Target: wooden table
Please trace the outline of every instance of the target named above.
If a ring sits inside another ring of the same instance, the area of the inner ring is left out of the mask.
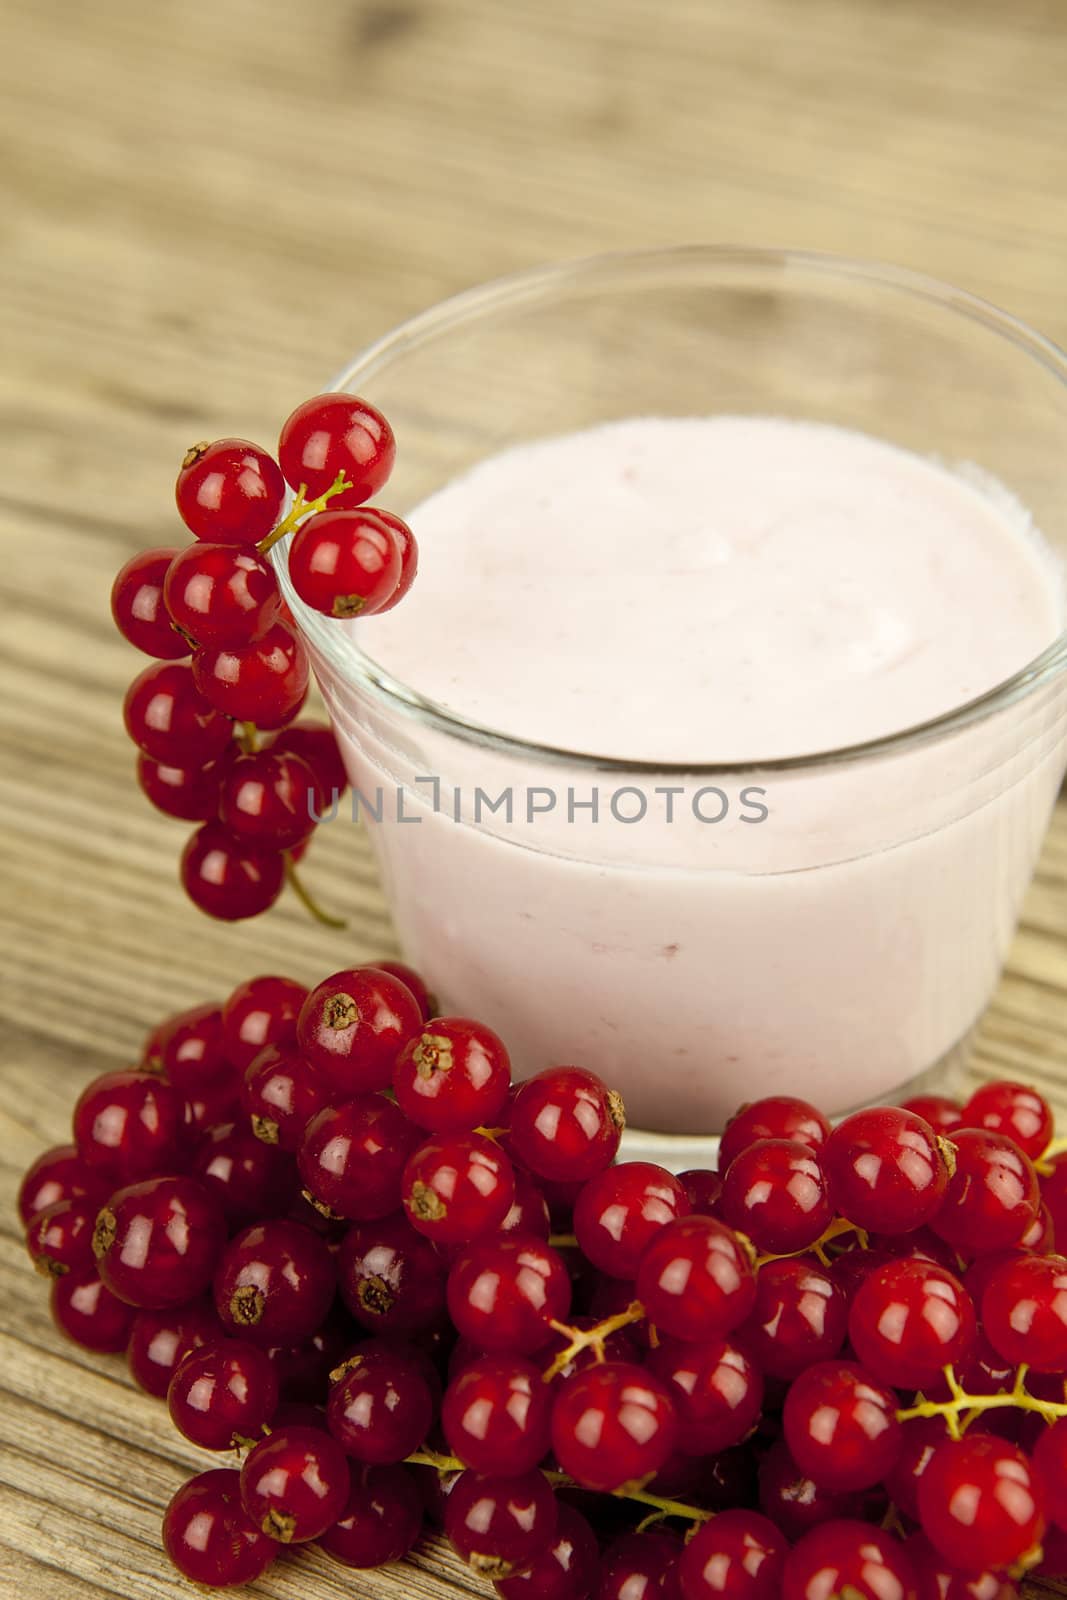
[[[93,1073],[130,1062],[148,1025],[169,1010],[220,993],[252,971],[284,969],[311,980],[338,965],[337,945],[290,904],[250,926],[213,926],[182,899],[173,880],[181,827],[153,814],[135,791],[118,705],[136,663],[106,615],[112,573],[134,549],[176,538],[169,486],[187,441],[231,431],[270,440],[282,415],[370,337],[450,290],[542,258],[687,239],[790,243],[885,257],[959,281],[1067,340],[1067,124],[1067,14],[1060,0],[810,0],[538,0],[258,0],[8,0],[0,65],[4,349],[1,508],[7,541],[2,621],[3,1050],[0,1070],[0,1596],[40,1600],[184,1595],[158,1548],[159,1512],[184,1470],[199,1463],[113,1360],[94,1359],[59,1343],[11,1219],[15,1180],[37,1149],[64,1138],[73,1097]],[[1067,812],[1060,810],[981,1044],[979,1067],[1031,1077],[1067,1105]],[[458,1564],[432,1550],[403,1572],[352,1578],[314,1555],[283,1563],[255,1588],[262,1596],[436,1596],[481,1588]],[[349,955],[365,959],[392,946],[370,860],[331,829],[309,874],[320,893],[352,903]]]

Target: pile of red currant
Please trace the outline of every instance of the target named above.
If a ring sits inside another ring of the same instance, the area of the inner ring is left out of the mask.
[[[619,1098],[587,1070],[555,1066],[513,1087],[505,1044],[477,1020],[442,1016],[412,969],[388,962],[338,972],[310,992],[288,977],[260,977],[155,1029],[136,1070],[107,1073],[86,1087],[73,1114],[73,1144],[44,1153],[27,1174],[19,1198],[31,1256],[52,1281],[52,1314],[63,1332],[92,1351],[125,1351],[135,1381],[166,1401],[176,1428],[207,1452],[236,1451],[237,1464],[204,1470],[176,1492],[162,1522],[166,1551],[190,1581],[220,1587],[253,1581],[286,1546],[314,1542],[336,1561],[358,1569],[403,1558],[428,1517],[506,1600],[1010,1600],[1026,1571],[1067,1572],[1067,1260],[1053,1246],[1067,1231],[1067,1165],[1042,1096],[1016,1083],[987,1084],[964,1107],[940,1098],[857,1112],[833,1128],[813,1105],[784,1096],[744,1107],[723,1133],[719,1169],[672,1173],[645,1161],[614,1164],[624,1120]]]
[[[330,394],[304,401],[282,426],[277,459],[240,438],[195,445],[187,452],[177,479],[177,509],[196,541],[183,549],[149,549],[134,557],[120,570],[112,590],[112,615],[125,638],[155,660],[130,685],[124,708],[126,729],[138,750],[137,781],[150,802],[169,816],[200,824],[181,855],[181,879],[192,901],[211,916],[233,921],[263,912],[276,900],[287,877],[300,890],[293,870],[327,804],[347,783],[334,739],[322,724],[293,724],[305,701],[309,679],[308,656],[293,626],[266,552],[289,534],[288,565],[294,589],[308,605],[335,618],[380,614],[400,602],[416,576],[417,550],[412,532],[398,516],[364,504],[389,478],[396,452],[392,429],[378,410],[358,397]],[[287,483],[296,496],[286,512]]]

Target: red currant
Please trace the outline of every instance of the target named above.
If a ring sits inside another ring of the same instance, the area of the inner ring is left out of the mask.
[[[776,1254],[789,1254],[806,1249],[817,1241],[829,1226],[834,1214],[827,1180],[815,1151],[799,1141],[768,1139],[756,1141],[736,1156],[727,1170],[720,1202],[720,1214],[730,1226],[747,1234],[759,1249]]]
[[[449,1315],[458,1332],[480,1350],[528,1354],[541,1349],[551,1336],[550,1323],[564,1320],[570,1307],[571,1283],[561,1255],[543,1240],[529,1235],[494,1236],[474,1243],[454,1262],[448,1279],[447,1296]]]
[[[465,1465],[480,1473],[510,1475],[534,1469],[549,1449],[550,1391],[537,1367],[517,1355],[476,1357],[451,1381],[444,1397],[441,1422],[450,1449]]]
[[[187,1354],[220,1336],[220,1328],[210,1301],[205,1298],[180,1307],[162,1310],[141,1310],[134,1316],[126,1352],[128,1369],[141,1389],[157,1398],[165,1398],[173,1374]]]
[[[258,1139],[245,1124],[221,1123],[210,1127],[197,1146],[190,1165],[190,1173],[212,1192],[221,1207],[229,1228],[240,1228],[256,1220],[284,1213],[293,1201],[297,1188],[291,1166],[280,1151]]]
[[[257,639],[237,646],[202,646],[194,653],[191,671],[200,696],[224,716],[269,730],[281,728],[299,712],[308,691],[309,665],[305,648],[291,627],[278,620]]]
[[[115,1297],[93,1270],[65,1274],[53,1280],[51,1295],[51,1313],[57,1328],[75,1343],[87,1349],[103,1353],[122,1352],[128,1344],[134,1317],[134,1308]]]
[[[250,845],[234,837],[221,823],[208,822],[192,834],[183,851],[180,864],[181,881],[188,896],[199,909],[218,920],[236,921],[260,914],[276,902],[284,884],[284,858],[278,853]]]
[[[421,1030],[422,1020],[418,1002],[404,983],[375,967],[368,966],[338,971],[310,992],[298,1017],[297,1037],[303,1056],[320,1070],[333,1087],[346,1095],[390,1087],[395,1060],[403,1046]]]
[[[372,507],[350,510],[325,510],[306,519],[293,537],[288,554],[290,580],[301,599],[315,610],[337,619],[370,615],[380,610],[392,596],[400,581],[402,564],[399,544],[393,530]]]
[[[889,1533],[860,1521],[838,1520],[825,1523],[805,1534],[785,1559],[780,1600],[827,1600],[831,1596],[847,1596],[849,1600],[917,1600],[916,1577],[903,1544]]]
[[[277,1544],[257,1529],[248,1518],[241,1503],[239,1473],[232,1469],[214,1469],[199,1474],[182,1486],[171,1499],[163,1518],[163,1543],[168,1556],[179,1572],[191,1582],[208,1587],[236,1587],[252,1583],[266,1571],[277,1553]]]
[[[267,1045],[284,1046],[295,1044],[297,1015],[308,992],[305,986],[286,976],[264,975],[253,978],[236,988],[226,1001],[222,1012],[223,1036],[227,1058],[237,1070],[243,1072]]]
[[[663,1332],[683,1340],[712,1339],[727,1335],[750,1315],[756,1300],[756,1282],[751,1253],[728,1226],[709,1217],[686,1216],[664,1226],[652,1239],[641,1260],[636,1281],[637,1295],[655,1326]]]
[[[922,1529],[944,1559],[962,1570],[1003,1569],[1028,1560],[1039,1547],[1046,1525],[1044,1487],[1030,1459],[1017,1447],[992,1435],[972,1432],[957,1440],[948,1440],[937,1449],[920,1478],[918,1498]]]
[[[308,1124],[330,1102],[330,1086],[320,1073],[291,1047],[270,1043],[257,1054],[245,1071],[240,1095],[242,1108],[249,1117],[254,1135],[265,1143],[278,1145],[281,1149],[295,1153],[301,1145]]]
[[[323,812],[324,800],[310,767],[301,758],[267,749],[256,753],[240,756],[228,766],[219,791],[218,814],[221,822],[234,837],[261,849],[288,850],[309,838]]]
[[[399,1208],[405,1164],[419,1140],[419,1131],[409,1123],[397,1106],[381,1095],[364,1095],[320,1111],[307,1126],[297,1157],[301,1179],[312,1202],[332,1215],[362,1221],[387,1217]]]
[[[980,1573],[962,1573],[945,1561],[922,1532],[916,1532],[906,1540],[905,1549],[917,1580],[917,1600],[1018,1600],[1019,1591],[1013,1583],[1002,1575],[988,1571]]]
[[[165,815],[184,821],[208,821],[217,815],[219,793],[225,760],[203,767],[182,767],[163,764],[138,751],[135,773],[138,786],[152,805]]]
[[[255,544],[266,537],[280,517],[285,495],[285,485],[279,465],[265,452],[243,439],[223,439],[190,447],[185,456],[176,483],[176,499],[179,515],[197,539],[228,544]]]
[[[862,1517],[864,1509],[863,1496],[859,1491],[830,1491],[819,1486],[798,1467],[783,1439],[778,1439],[761,1459],[759,1470],[759,1507],[789,1541],[796,1541],[813,1528],[831,1520]]]
[[[327,725],[313,720],[286,727],[272,739],[270,747],[278,752],[295,755],[306,761],[311,768],[328,803],[345,792],[348,781],[343,761],[333,730]],[[396,970],[401,964],[385,963],[379,964],[380,970],[392,970],[394,975],[406,982],[405,973],[411,969]]]
[[[99,1206],[95,1198],[84,1196],[59,1201],[37,1214],[32,1221],[26,1237],[27,1248],[36,1269],[45,1277],[60,1277],[72,1271],[81,1272],[92,1270],[95,1265],[92,1248],[93,1231]]]
[[[508,1158],[494,1142],[477,1132],[432,1138],[419,1146],[409,1158],[403,1173],[402,1200],[409,1221],[415,1229],[438,1244],[462,1244],[499,1228],[511,1207],[515,1193],[514,1173]]]
[[[675,1600],[680,1593],[676,1586],[677,1565],[682,1549],[681,1541],[661,1529],[646,1532],[625,1534],[614,1540],[604,1551],[601,1559],[599,1587],[595,1589],[595,1600],[660,1600]]]
[[[221,1206],[208,1188],[190,1177],[158,1177],[117,1190],[98,1216],[92,1241],[99,1274],[110,1291],[130,1304],[149,1309],[163,1309],[185,1305],[208,1287],[227,1235]]]
[[[970,1128],[982,1128],[1008,1137],[1032,1160],[1040,1158],[1054,1134],[1054,1118],[1048,1102],[1034,1089],[1024,1084],[1006,1081],[983,1084],[971,1097],[962,1110],[962,1126]]]
[[[417,575],[418,563],[418,547],[412,530],[399,516],[379,508],[375,508],[378,515],[392,533],[396,541],[400,557],[400,575],[396,585],[389,598],[377,608],[377,614],[382,614],[394,608],[409,592]]]
[[[175,1088],[150,1073],[130,1071],[106,1073],[89,1084],[78,1100],[73,1117],[73,1130],[80,1161],[96,1176],[112,1188],[157,1173],[177,1163],[182,1123],[181,1103]]]
[[[719,1514],[698,1528],[683,1550],[679,1560],[679,1579],[683,1600],[779,1600],[787,1546],[779,1530],[765,1517],[751,1510],[731,1510]]]
[[[349,508],[359,506],[382,488],[392,471],[396,450],[393,432],[385,417],[368,402],[352,395],[334,393],[314,396],[297,407],[284,423],[279,442],[279,459],[284,476],[294,490],[304,489],[306,499],[319,498],[342,473],[351,486],[331,499],[331,506]]]
[[[1067,1525],[1067,1419],[1060,1419],[1051,1426],[1043,1428],[1038,1437],[1033,1454],[1033,1463],[1044,1486],[1050,1518],[1061,1528]]]
[[[902,1102],[900,1106],[927,1121],[937,1134],[949,1135],[963,1124],[962,1109],[959,1102],[947,1097],[935,1095],[918,1095]]]
[[[791,1453],[802,1470],[821,1486],[831,1490],[861,1489],[880,1482],[895,1463],[902,1449],[901,1425],[896,1418],[897,1398],[856,1364],[830,1360],[809,1368],[794,1381],[787,1395],[783,1416],[784,1437]]]
[[[535,1235],[547,1240],[551,1232],[551,1219],[548,1204],[542,1191],[531,1175],[517,1166],[514,1170],[515,1195],[512,1205],[500,1226],[500,1232],[506,1234]]]
[[[275,1369],[267,1353],[247,1341],[218,1338],[188,1353],[172,1376],[167,1395],[170,1418],[183,1436],[206,1450],[223,1451],[236,1448],[244,1441],[257,1439],[273,1419],[280,1395]]]
[[[362,1467],[353,1462],[350,1466],[350,1482],[348,1500],[339,1518],[319,1539],[318,1546],[325,1554],[344,1566],[360,1569],[373,1568],[401,1560],[416,1542],[422,1526],[422,1507],[418,1491],[410,1473],[399,1467]]]
[[[59,1201],[87,1197],[96,1199],[102,1204],[107,1195],[108,1183],[106,1177],[95,1174],[81,1158],[75,1146],[71,1144],[49,1148],[30,1165],[20,1184],[17,1205],[20,1219],[24,1227],[28,1227],[33,1218]]]
[[[948,1437],[946,1425],[943,1417],[936,1416],[928,1418],[911,1418],[903,1424],[903,1441],[900,1455],[885,1477],[885,1485],[895,1506],[914,1523],[919,1522],[919,1486],[921,1479],[935,1452]]]
[[[1040,1191],[1032,1163],[1009,1137],[984,1130],[961,1128],[954,1135],[955,1168],[942,1205],[930,1224],[934,1232],[962,1253],[973,1256],[1013,1246],[1036,1218],[1040,1207]]]
[[[171,563],[178,553],[174,548],[156,548],[140,552],[127,561],[115,578],[111,593],[112,616],[119,631],[129,642],[144,653],[162,660],[179,660],[189,655],[191,647],[174,626],[163,598],[165,577]]]
[[[239,646],[261,636],[278,618],[282,600],[272,566],[253,548],[231,544],[196,543],[175,555],[166,573],[163,592],[170,617],[201,646]]]
[[[499,1580],[529,1568],[549,1547],[557,1525],[557,1502],[547,1481],[538,1470],[515,1476],[484,1476],[465,1470],[450,1489],[444,1510],[444,1530],[457,1553],[479,1576]]]
[[[307,1542],[323,1535],[343,1512],[350,1488],[348,1463],[340,1445],[325,1430],[291,1424],[276,1429],[252,1449],[241,1468],[241,1495],[244,1508],[253,1523],[272,1539],[286,1544]]]
[[[924,1389],[937,1380],[946,1365],[959,1366],[969,1358],[977,1343],[976,1313],[969,1293],[954,1275],[930,1262],[904,1259],[888,1262],[869,1275],[856,1293],[849,1312],[849,1336],[856,1355],[865,1368],[880,1381],[905,1390]]]
[[[341,1296],[355,1320],[371,1332],[415,1332],[439,1324],[445,1311],[445,1264],[432,1244],[412,1229],[401,1213],[380,1220],[357,1224],[346,1233],[336,1256]]]
[[[644,1162],[628,1162],[611,1167],[587,1180],[574,1208],[574,1229],[582,1254],[601,1271],[624,1280],[635,1279],[643,1252],[661,1227],[690,1211],[690,1203],[680,1180],[660,1166]]]
[[[128,735],[143,753],[157,762],[181,768],[201,768],[218,758],[232,741],[232,725],[228,718],[199,691],[191,664],[182,661],[156,663],[145,668],[131,683],[124,700],[124,720]]]
[[[830,1132],[830,1124],[822,1112],[806,1101],[790,1096],[772,1096],[743,1106],[727,1123],[720,1140],[719,1155],[719,1172],[724,1175],[738,1154],[755,1142],[765,1139],[783,1139],[801,1143],[816,1151],[825,1144]]]
[[[480,1126],[491,1127],[498,1121],[508,1101],[510,1082],[510,1059],[501,1038],[484,1024],[462,1017],[440,1017],[407,1042],[393,1066],[392,1084],[400,1109],[414,1123],[432,1133],[466,1132]]]
[[[583,1600],[592,1593],[598,1569],[598,1544],[590,1525],[580,1513],[564,1501],[558,1505],[557,1526],[551,1544],[525,1572],[497,1581],[495,1587],[502,1600]]]
[[[328,1428],[349,1456],[368,1465],[398,1464],[425,1442],[434,1416],[434,1397],[420,1362],[398,1350],[378,1349],[358,1350],[344,1365],[330,1391],[327,1413]]]
[[[633,1363],[604,1362],[572,1375],[561,1384],[553,1406],[551,1428],[552,1447],[562,1469],[584,1487],[613,1493],[646,1478],[664,1466],[678,1445],[679,1417],[669,1389],[655,1374]]]
[[[1067,1259],[1061,1256],[1016,1255],[1002,1262],[992,1273],[982,1295],[981,1312],[986,1335],[996,1352],[1013,1366],[1026,1365],[1038,1372],[1059,1374],[1067,1371]]]
[[[754,1429],[760,1417],[764,1391],[762,1376],[743,1347],[722,1341],[695,1344],[668,1340],[650,1352],[645,1365],[666,1384],[676,1407],[680,1425],[678,1448],[684,1455],[699,1456],[710,1455],[741,1442]]]
[[[327,1314],[336,1289],[336,1275],[330,1249],[318,1236],[299,1224],[282,1219],[255,1224],[236,1236],[226,1248],[214,1277],[215,1308],[225,1328],[265,1346],[294,1344],[314,1334]]]
[[[801,1256],[766,1262],[757,1275],[755,1307],[738,1334],[765,1374],[789,1382],[814,1363],[834,1358],[841,1350],[847,1333],[848,1303],[845,1295],[830,1273],[812,1258]]]
[[[717,1216],[723,1185],[723,1178],[721,1173],[711,1169],[689,1169],[678,1174],[678,1178],[686,1192],[689,1202],[690,1211],[703,1215]]]
[[[823,1166],[830,1179],[833,1200],[841,1214],[858,1227],[894,1234],[904,1234],[929,1223],[943,1201],[948,1181],[948,1168],[936,1133],[922,1118],[900,1108],[880,1107],[854,1113],[833,1130],[823,1151]]]
[[[520,1162],[537,1176],[556,1181],[585,1181],[610,1165],[616,1155],[625,1119],[620,1097],[593,1074],[577,1067],[552,1067],[525,1082],[518,1089],[511,1110],[510,1145]]]

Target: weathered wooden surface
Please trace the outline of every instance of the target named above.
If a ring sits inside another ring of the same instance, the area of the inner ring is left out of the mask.
[[[3,325],[0,509],[4,530],[0,807],[4,933],[0,1118],[0,1593],[32,1600],[159,1599],[189,1592],[169,1574],[157,1544],[161,1506],[197,1453],[175,1437],[117,1363],[61,1346],[17,1239],[10,1206],[17,1175],[38,1148],[63,1138],[74,1094],[93,1072],[127,1062],[148,1024],[169,1009],[220,993],[251,971],[283,968],[310,979],[337,965],[337,945],[290,905],[243,929],[210,926],[180,897],[173,878],[181,827],[153,815],[135,792],[117,708],[136,661],[110,627],[105,600],[113,571],[136,547],[173,538],[170,479],[188,438],[234,431],[269,440],[281,416],[371,336],[447,291],[537,260],[626,245],[698,240],[789,243],[885,257],[959,281],[1066,339],[1067,14],[1060,1],[848,0],[587,0],[321,0],[303,7],[275,0],[6,0],[0,56],[0,315]],[[979,1052],[981,1067],[1031,1076],[1067,1105],[1067,813],[1060,812]],[[435,1597],[480,1586],[453,1562],[429,1552],[402,1573],[351,1577],[312,1555],[282,1565],[256,1588],[264,1596]],[[316,848],[315,887],[352,907],[352,956],[381,954],[391,939],[373,869],[350,830],[332,830]]]

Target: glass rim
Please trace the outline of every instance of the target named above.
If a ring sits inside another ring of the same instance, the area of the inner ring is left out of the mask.
[[[1067,388],[1067,352],[1018,318],[986,300],[929,275],[867,259],[815,251],[723,245],[688,245],[676,247],[615,251],[524,269],[461,291],[411,316],[368,346],[329,382],[329,391],[362,390],[364,385],[395,357],[493,312],[515,308],[604,275],[684,265],[770,270],[860,282],[937,305],[945,311],[975,321],[1045,368]],[[566,765],[598,772],[705,777],[812,770],[893,755],[955,733],[1025,698],[1057,676],[1067,665],[1067,628],[1040,654],[989,691],[939,715],[876,738],[794,756],[724,762],[647,760],[607,755],[529,740],[462,716],[391,675],[362,650],[348,629],[342,634],[334,621],[304,605],[290,585],[283,541],[271,553],[289,605],[305,638],[344,678],[396,712],[469,744],[528,759],[536,764]]]

